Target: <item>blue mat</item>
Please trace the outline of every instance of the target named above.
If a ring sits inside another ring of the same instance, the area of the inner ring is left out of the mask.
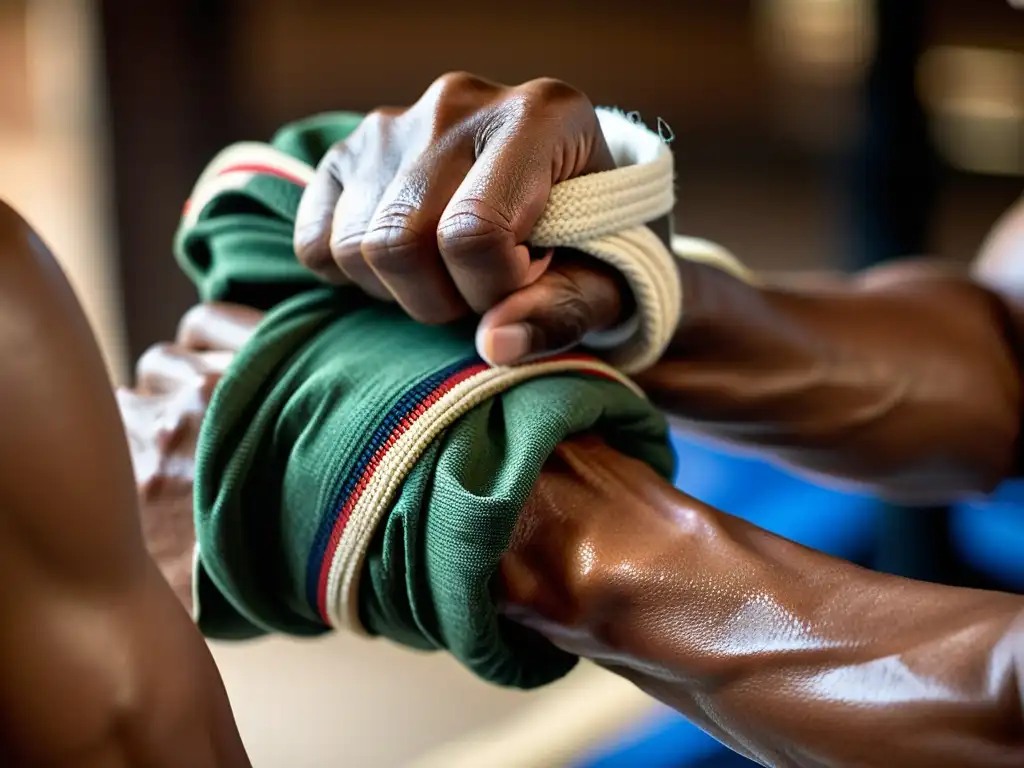
[[[882,504],[868,497],[825,489],[803,480],[758,459],[736,456],[676,434],[672,439],[680,462],[675,485],[701,501],[806,546],[852,560],[863,560],[872,550],[876,539],[878,514]],[[609,734],[611,740],[576,762],[574,768],[684,768],[709,768],[720,765],[736,765],[743,761],[676,713],[667,710],[624,734]]]
[[[1024,480],[1014,480],[1005,483],[985,501],[959,505],[953,509],[950,522],[953,547],[958,557],[974,568],[992,578],[1007,590],[1024,591]]]
[[[730,454],[719,448],[674,433],[672,440],[679,461],[674,485],[713,507],[747,520],[767,530],[812,548],[847,559],[860,560],[873,550],[876,538],[878,514],[884,505],[871,497],[823,488],[757,458]]]

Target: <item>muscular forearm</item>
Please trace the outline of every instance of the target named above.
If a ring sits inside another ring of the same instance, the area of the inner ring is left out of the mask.
[[[562,648],[600,662],[680,711],[735,748],[769,765],[818,766],[850,765],[963,766],[1020,765],[1024,759],[1024,721],[1021,714],[1021,678],[1024,653],[1024,598],[935,586],[875,574],[787,542],[684,496],[641,466],[592,440],[563,445],[544,473],[521,520],[513,546],[503,562],[500,583],[507,615],[542,632]]]
[[[695,428],[719,438],[764,448],[799,468],[861,484],[905,501],[935,501],[990,489],[1016,469],[1022,397],[1021,370],[1014,326],[1014,306],[973,282],[924,262],[877,270],[844,282],[835,279],[810,288],[752,287],[709,267],[685,264],[686,308],[675,342],[661,363],[640,377],[639,382],[656,402]]]

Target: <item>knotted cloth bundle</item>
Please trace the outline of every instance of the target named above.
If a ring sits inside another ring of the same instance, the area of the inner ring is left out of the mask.
[[[681,307],[679,283],[668,251],[643,223],[669,213],[672,203],[672,158],[657,136],[615,112],[602,112],[602,125],[621,168],[556,187],[533,241],[540,245],[572,245],[621,269],[637,297],[638,321],[608,354],[612,364],[584,355],[566,355],[510,368],[491,368],[475,355],[472,322],[440,328],[417,325],[395,307],[371,301],[353,287],[325,287],[297,263],[292,252],[292,231],[302,189],[326,150],[357,127],[360,116],[336,112],[284,128],[269,145],[239,144],[216,157],[195,186],[176,238],[176,254],[204,300],[234,301],[270,311],[214,392],[199,439],[195,488],[197,622],[209,637],[249,637],[272,631],[311,636],[338,626],[388,637],[410,647],[447,650],[478,675],[497,684],[531,688],[568,672],[575,660],[529,632],[501,620],[491,600],[491,582],[520,512],[545,462],[559,442],[576,432],[591,431],[670,478],[674,466],[665,421],[621,371],[641,369],[660,353],[674,327]],[[688,240],[697,257],[717,258],[714,247]]]

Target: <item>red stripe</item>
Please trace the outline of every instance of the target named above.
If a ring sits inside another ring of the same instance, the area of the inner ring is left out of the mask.
[[[334,556],[348,522],[355,507],[385,456],[399,438],[410,428],[413,423],[450,390],[460,383],[488,369],[490,365],[480,364],[467,369],[448,379],[432,392],[401,422],[388,439],[374,454],[353,492],[340,510],[325,551],[318,584],[317,603],[320,614],[325,623],[330,624],[330,618],[326,607],[327,585]],[[568,353],[551,358],[552,361],[570,361],[595,362],[595,357],[580,353]],[[595,367],[566,372],[582,373],[621,383],[619,379],[610,373]]]
[[[272,176],[282,179],[302,188],[307,187],[307,182],[299,177],[287,171],[270,165],[259,163],[240,163],[226,167],[218,172],[214,178],[233,172],[246,172]],[[183,209],[182,216],[187,215],[191,205],[191,200],[186,200]]]
[[[274,176],[283,179],[303,188],[307,185],[307,182],[299,177],[285,170],[270,165],[258,163],[241,163],[236,165],[228,166],[219,172],[218,176],[233,172],[248,172]]]
[[[444,381],[440,386],[428,395],[424,399],[410,414],[403,419],[385,443],[375,452],[354,491],[349,497],[341,509],[335,523],[322,560],[317,597],[318,608],[324,621],[329,624],[330,620],[326,605],[326,591],[332,562],[339,543],[355,506],[361,497],[384,457],[394,444],[412,425],[421,416],[442,397],[456,385],[489,368],[487,364],[480,364],[469,368]]]

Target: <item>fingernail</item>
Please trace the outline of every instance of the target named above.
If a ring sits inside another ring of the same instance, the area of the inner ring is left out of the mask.
[[[480,342],[480,354],[489,362],[494,365],[510,365],[519,361],[530,352],[530,341],[531,337],[529,327],[524,324],[519,323],[492,329],[483,333]]]

